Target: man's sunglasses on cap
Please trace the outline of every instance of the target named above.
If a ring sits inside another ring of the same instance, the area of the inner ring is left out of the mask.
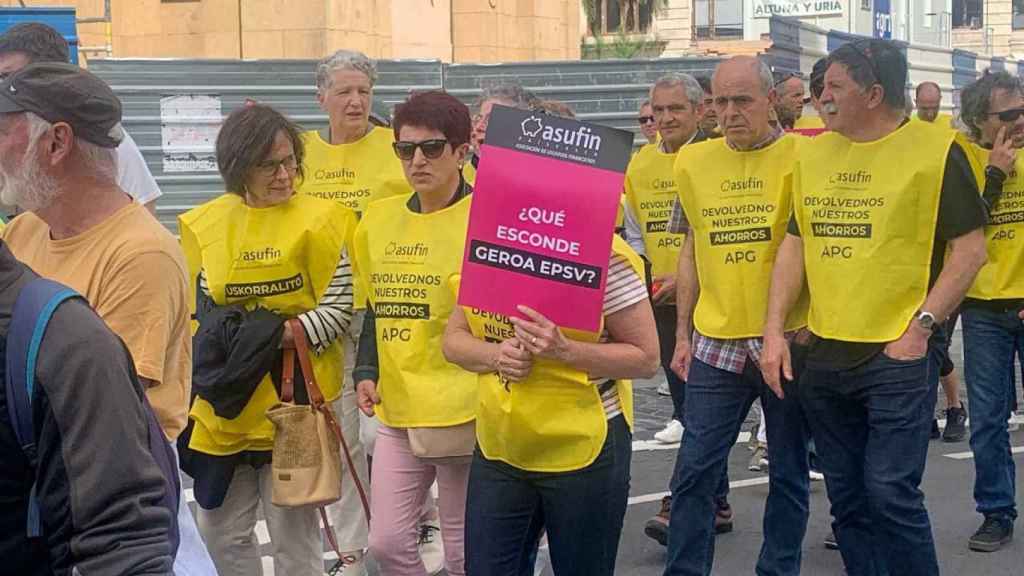
[[[997,112],[989,112],[988,116],[998,116],[998,119],[1003,122],[1015,122],[1024,112],[1024,107],[1019,107],[1017,108],[1013,108]]]
[[[638,124],[643,125],[655,122],[655,117],[652,115],[647,115],[643,116],[638,116]]]
[[[402,160],[408,161],[413,159],[417,148],[421,149],[425,157],[429,159],[437,159],[443,154],[445,147],[449,142],[445,139],[431,139],[418,142],[406,141],[399,141],[392,144],[396,155]]]

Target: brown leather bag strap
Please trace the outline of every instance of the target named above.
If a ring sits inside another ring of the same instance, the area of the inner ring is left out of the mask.
[[[292,334],[295,345],[295,349],[297,354],[304,378],[307,392],[309,399],[311,405],[318,408],[324,404],[325,400],[317,382],[310,358],[310,352],[304,329],[301,323],[298,319],[292,319],[287,321],[291,328]]]
[[[294,370],[295,350],[292,348],[284,348],[283,352],[281,398],[281,402],[292,402],[294,397]]]

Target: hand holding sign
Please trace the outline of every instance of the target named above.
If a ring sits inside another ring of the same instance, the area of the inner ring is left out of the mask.
[[[562,362],[567,362],[571,345],[558,326],[543,315],[529,307],[520,305],[516,307],[519,312],[526,316],[529,320],[513,317],[509,317],[515,328],[517,338],[532,355],[539,357]]]
[[[602,126],[498,106],[491,113],[482,159],[473,196],[459,295],[460,305],[509,316],[517,314],[514,304],[525,304],[532,310],[540,310],[552,325],[593,332],[600,328],[603,298],[615,219],[632,143],[631,133]]]
[[[533,356],[523,345],[519,338],[512,338],[502,342],[499,346],[498,356],[496,361],[498,374],[510,382],[520,382],[527,378],[532,368],[533,362]]]

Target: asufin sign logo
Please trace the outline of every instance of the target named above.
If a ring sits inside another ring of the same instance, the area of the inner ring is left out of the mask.
[[[600,151],[602,139],[587,126],[581,125],[573,129],[546,125],[541,116],[532,115],[521,122],[522,136],[531,140],[540,140],[545,148],[593,156],[597,155]]]

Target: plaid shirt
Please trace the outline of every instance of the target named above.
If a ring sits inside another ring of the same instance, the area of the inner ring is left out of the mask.
[[[763,343],[761,337],[738,339],[718,339],[705,336],[694,330],[694,357],[707,364],[719,369],[734,373],[741,374],[744,370],[748,358],[758,365]],[[679,234],[688,233],[690,226],[678,197],[674,205],[668,228],[669,232]],[[764,148],[778,140],[785,133],[780,129],[776,128],[766,140],[749,150],[756,150]]]

